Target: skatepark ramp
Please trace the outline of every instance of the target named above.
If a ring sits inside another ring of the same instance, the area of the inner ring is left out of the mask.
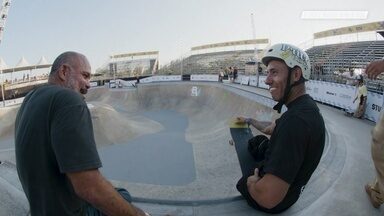
[[[235,151],[228,143],[230,136],[228,125],[228,120],[237,115],[253,116],[257,113],[261,117],[267,120],[272,117],[272,110],[268,107],[262,105],[212,84],[174,83],[172,84],[157,84],[139,85],[137,89],[115,89],[97,88],[90,91],[86,99],[88,103],[92,105],[91,111],[94,125],[96,140],[103,163],[103,171],[106,176],[120,186],[126,187],[135,196],[145,198],[169,200],[207,200],[239,196],[234,186],[240,175],[241,175]]]
[[[239,115],[252,117],[267,121],[278,117],[271,108],[260,104],[261,100],[271,100],[264,96],[217,83],[189,82],[139,84],[137,88],[122,89],[94,88],[85,96],[91,112],[97,146],[103,163],[102,173],[117,187],[123,187],[129,190],[133,197],[134,202],[142,203],[181,206],[224,205],[237,202],[240,197],[235,187],[241,173],[234,147],[227,144],[230,139],[229,120]],[[343,170],[346,154],[346,147],[337,135],[328,135],[322,160],[298,202],[286,214],[297,214],[306,209],[328,191]],[[2,122],[9,122],[0,125],[0,158],[7,166],[0,165],[0,190],[8,193],[0,203],[0,209],[25,212],[27,203],[19,184],[15,167],[13,132],[13,123],[18,107],[3,109]],[[243,208],[244,201],[237,207],[246,212],[252,209]],[[339,145],[331,145],[332,140],[336,140]],[[260,134],[255,130],[254,135]]]

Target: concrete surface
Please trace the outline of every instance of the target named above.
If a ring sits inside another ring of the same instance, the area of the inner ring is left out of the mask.
[[[135,170],[125,169],[126,165],[122,164],[119,168],[123,174],[130,175],[134,171],[142,171],[141,176],[145,176],[148,167],[155,163],[163,164],[173,157],[177,158],[177,151],[171,155],[163,154],[163,151],[169,153],[177,147],[164,145],[168,137],[172,141],[170,126],[183,125],[184,120],[185,126],[176,131],[186,138],[182,152],[189,146],[190,150],[183,153],[183,157],[190,154],[193,158],[184,158],[188,161],[194,160],[195,176],[181,183],[177,181],[162,184],[157,181],[127,181],[122,178],[110,177],[114,185],[127,188],[134,198],[134,204],[155,215],[265,215],[250,208],[235,189],[235,183],[241,175],[234,148],[228,145],[229,136],[228,120],[237,115],[253,116],[267,120],[279,117],[269,107],[258,103],[274,104],[266,90],[234,84],[178,82],[168,83],[139,85],[138,89],[113,89],[97,88],[90,91],[86,99],[90,105],[98,148],[101,153],[104,169],[115,169],[115,165],[110,166],[111,161],[103,156],[103,150],[122,147],[126,151],[142,151],[141,154],[130,153],[130,158],[124,158],[124,163],[136,165]],[[297,203],[281,215],[383,215],[384,211],[372,208],[362,186],[374,177],[374,169],[370,154],[370,132],[375,123],[367,121],[345,117],[341,110],[319,104],[324,117],[327,129],[327,142],[322,159],[301,197]],[[28,210],[28,205],[20,186],[14,164],[13,129],[14,116],[18,107],[0,108],[0,160],[7,162],[0,165],[0,215],[25,215]],[[184,116],[182,120],[168,124],[166,120],[173,117],[166,112],[173,112],[177,115]],[[136,163],[156,146],[157,157],[149,157]],[[151,141],[152,137],[167,131],[162,140]],[[179,170],[188,164],[175,164],[174,169]],[[198,88],[198,96],[192,96],[194,86]],[[142,149],[136,142],[141,139],[143,143]],[[153,178],[153,169],[147,176]],[[147,113],[157,113],[155,117]],[[151,146],[143,146],[149,141]]]
[[[185,131],[188,125],[188,117],[175,111],[167,110],[158,110],[142,112],[139,115],[155,120],[164,126],[164,130],[154,133],[132,139],[126,142],[99,148],[99,154],[103,163],[103,167],[101,170],[107,178],[134,183],[141,183],[159,185],[180,186],[185,185],[194,181],[196,177],[195,166],[192,144],[185,140]]]

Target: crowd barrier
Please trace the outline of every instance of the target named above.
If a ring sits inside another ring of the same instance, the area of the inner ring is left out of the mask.
[[[358,99],[354,104],[353,101],[357,93],[357,87],[348,85],[314,80],[309,80],[306,84],[306,90],[309,95],[319,102],[343,109],[347,111],[352,112],[357,108]],[[364,118],[368,119],[375,122],[379,119],[384,100],[383,95],[375,92],[368,92],[367,105]],[[268,89],[268,85],[265,84],[266,76],[251,76],[239,75],[234,82],[241,85],[251,86],[264,89]],[[182,81],[182,75],[159,75],[157,76],[153,76],[140,79],[140,83],[164,82],[175,81]],[[218,82],[218,75],[198,74],[200,75],[190,75],[190,81],[199,81]]]
[[[334,83],[322,81],[313,80],[309,80],[306,84],[306,89],[307,93],[317,101],[326,104],[343,109],[352,113],[357,107],[358,99],[354,104],[353,101],[356,96],[357,92],[357,87],[344,84]],[[377,122],[380,116],[381,109],[383,105],[384,100],[383,95],[375,92],[368,91],[367,103],[366,110],[364,117],[365,118],[375,122]],[[244,85],[254,86],[259,88],[268,89],[268,85],[265,84],[266,76],[250,76],[240,75],[235,82],[236,83]]]

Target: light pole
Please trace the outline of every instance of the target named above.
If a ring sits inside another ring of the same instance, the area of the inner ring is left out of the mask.
[[[114,62],[113,67],[113,78],[116,86],[116,65]]]
[[[181,58],[181,79],[183,76],[183,55]]]
[[[3,71],[1,67],[3,66],[0,66],[1,81],[1,89],[2,95],[3,107],[5,107],[5,103],[4,90],[4,82]]]
[[[256,86],[259,87],[259,78],[260,74],[259,70],[258,53],[257,48],[257,44],[255,41],[254,54],[255,63],[256,71],[256,80],[257,82]],[[256,40],[256,33],[254,21],[253,13],[251,13],[251,19],[252,35],[254,40]]]

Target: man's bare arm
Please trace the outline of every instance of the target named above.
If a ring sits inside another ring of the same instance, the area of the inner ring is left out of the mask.
[[[275,127],[275,122],[259,121],[255,119],[250,118],[238,117],[237,118],[237,122],[240,123],[247,123],[253,126],[258,130],[263,133],[269,135],[271,135]]]
[[[286,195],[290,186],[288,183],[276,176],[269,174],[264,175],[261,179],[258,175],[258,169],[255,169],[255,174],[251,176],[247,179],[247,184],[248,190],[252,198],[261,206],[268,209],[271,209],[278,205],[284,198]]]
[[[146,215],[141,209],[137,208],[125,200],[114,188],[101,174],[98,169],[92,169],[94,170],[89,170],[77,172],[67,173],[67,175],[70,180],[77,195],[107,215],[120,216],[128,216],[144,216]]]
[[[380,73],[384,72],[384,59],[380,60],[378,60],[374,61],[367,65],[365,72],[371,80],[372,79],[376,79],[377,77]]]

